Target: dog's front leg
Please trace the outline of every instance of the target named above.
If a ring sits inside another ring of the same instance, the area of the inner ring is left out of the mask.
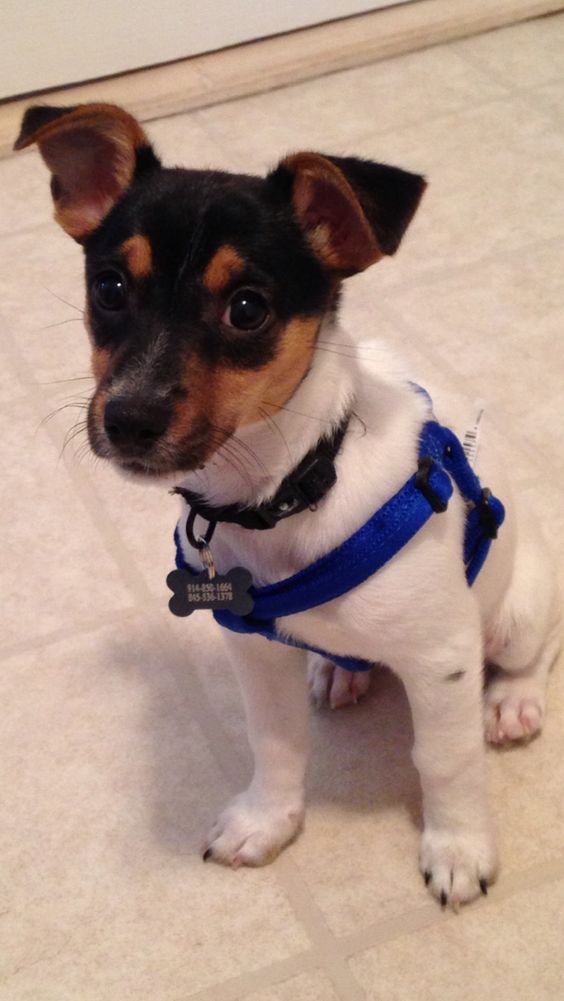
[[[406,689],[412,713],[415,738],[413,756],[422,783],[424,824],[420,858],[421,870],[431,890],[444,907],[449,901],[454,908],[486,891],[496,872],[496,853],[487,799],[485,754],[482,713],[482,651],[478,624],[473,628],[461,627],[457,635],[443,636],[440,645],[420,651],[419,656],[398,670]]]
[[[308,704],[305,659],[302,651],[259,637],[226,634],[230,656],[242,693],[247,721],[249,742],[254,756],[254,773],[249,787],[231,801],[219,817],[209,834],[204,856],[234,866],[268,864],[301,828],[304,812],[304,782],[308,745]]]

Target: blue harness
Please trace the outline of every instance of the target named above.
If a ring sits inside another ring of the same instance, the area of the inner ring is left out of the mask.
[[[420,437],[418,469],[395,495],[370,517],[368,521],[342,544],[307,567],[287,579],[262,587],[250,588],[255,603],[251,614],[242,617],[225,610],[214,611],[214,617],[221,626],[240,633],[258,633],[266,638],[321,654],[348,671],[367,671],[374,663],[358,658],[335,655],[278,633],[275,624],[277,619],[320,606],[352,590],[378,571],[407,544],[433,515],[446,510],[455,485],[468,506],[464,536],[463,557],[468,585],[473,584],[485,561],[491,544],[505,517],[504,505],[487,488],[483,488],[469,463],[461,443],[452,431],[431,419],[423,426]],[[184,558],[177,529],[175,533],[177,569],[191,570]]]

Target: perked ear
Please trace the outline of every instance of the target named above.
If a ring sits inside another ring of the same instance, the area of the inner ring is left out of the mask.
[[[115,105],[96,103],[67,107],[34,106],[26,110],[14,149],[20,150],[34,143],[38,144],[42,156],[52,174],[51,189],[55,205],[55,217],[66,232],[79,242],[83,242],[96,228],[127,189],[138,165],[158,167],[159,163],[141,126],[129,113]]]
[[[324,265],[344,277],[360,272],[386,255],[394,254],[415,212],[427,183],[423,177],[397,168],[355,158],[331,157],[312,152],[302,152],[287,157],[269,177],[270,182],[286,188],[291,197],[296,216],[313,249]]]

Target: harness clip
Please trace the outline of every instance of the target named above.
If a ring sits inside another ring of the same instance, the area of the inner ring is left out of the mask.
[[[486,487],[481,490],[480,498],[477,506],[478,508],[481,524],[487,537],[491,539],[496,539],[498,534],[498,525],[496,517],[490,503],[492,493],[490,489]]]
[[[415,475],[415,485],[420,491],[429,503],[435,513],[442,513],[447,510],[448,502],[442,499],[429,484],[429,476],[433,467],[434,461],[431,455],[427,455],[420,458],[418,465],[418,469]]]

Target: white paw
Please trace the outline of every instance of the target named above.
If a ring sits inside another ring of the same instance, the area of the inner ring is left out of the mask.
[[[366,694],[370,686],[371,671],[359,672],[353,672],[345,670],[319,655],[313,655],[308,660],[308,680],[311,698],[314,704],[320,707],[328,704],[333,710],[351,704],[356,704],[360,698]]]
[[[497,867],[495,847],[492,836],[487,833],[452,833],[447,830],[425,830],[422,837],[420,857],[420,866],[426,884],[444,909],[448,903],[455,911],[462,904],[472,901],[481,894],[486,895],[489,885],[495,878]]]
[[[248,789],[233,799],[219,817],[209,833],[203,853],[204,862],[210,859],[237,868],[243,865],[260,866],[270,863],[296,835],[302,826],[304,813],[303,805],[298,802],[270,802],[266,805]]]
[[[487,740],[492,744],[501,745],[516,741],[528,740],[541,730],[545,707],[544,688],[534,678],[503,674],[493,677],[486,691],[485,700],[485,731]]]

